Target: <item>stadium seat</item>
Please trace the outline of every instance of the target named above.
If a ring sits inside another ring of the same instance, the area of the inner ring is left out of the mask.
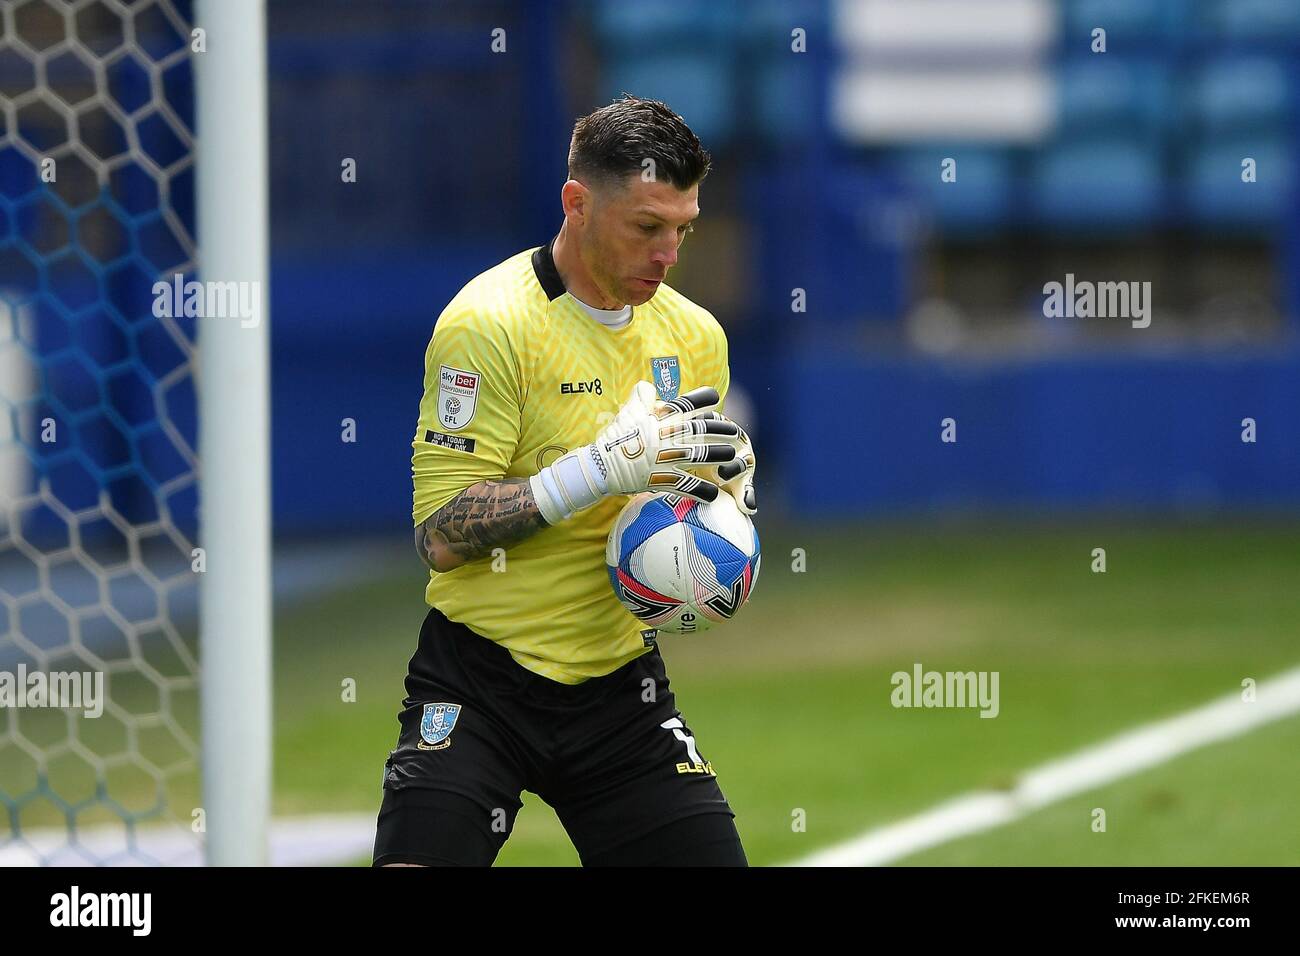
[[[603,84],[606,102],[615,99],[624,91],[643,97],[659,99],[670,104],[686,120],[708,149],[723,145],[733,136],[735,117],[734,76],[730,61],[704,46],[694,50],[612,58],[605,62]]]
[[[819,0],[748,0],[740,26],[743,55],[741,75],[752,89],[752,112],[758,133],[771,144],[782,145],[804,141],[811,131],[817,102],[815,54],[794,56],[791,51],[792,31],[797,27],[806,30],[808,47],[814,51],[819,36],[825,36],[827,5]]]
[[[717,45],[732,42],[738,31],[739,16],[733,0],[643,0],[634,4],[622,0],[595,0],[592,18],[598,48],[620,56],[687,43]]]
[[[801,27],[807,31],[810,44],[827,26],[828,5],[822,0],[745,0],[740,27],[745,41],[752,49],[756,41],[760,43],[768,41],[778,44],[780,49],[789,50],[792,28]]]
[[[986,230],[1001,226],[1011,214],[1013,173],[1013,157],[1010,151],[1000,148],[958,144],[946,146],[908,149],[897,155],[897,167],[913,195],[934,218],[937,225],[947,234]],[[955,158],[957,176],[955,182],[943,182],[940,177],[942,159]]]
[[[1129,141],[1117,139],[1082,143],[1059,142],[1037,156],[1030,187],[1030,203],[1034,216],[1044,224],[1054,228],[1092,227],[1101,228],[1148,226],[1156,225],[1162,216],[1164,193],[1160,155],[1156,149]]]
[[[1219,0],[1206,13],[1206,24],[1215,34],[1231,39],[1258,40],[1300,40],[1300,4],[1292,0]]]
[[[1294,155],[1285,138],[1280,136],[1229,141],[1215,139],[1193,149],[1186,159],[1180,198],[1191,220],[1196,224],[1217,229],[1238,227],[1252,229],[1270,227],[1284,221],[1294,186]],[[1242,161],[1246,156],[1256,160],[1256,183],[1242,183]]]
[[[1287,71],[1279,59],[1260,56],[1227,57],[1205,64],[1188,85],[1188,106],[1194,120],[1205,134],[1217,134],[1247,130],[1276,130],[1289,122],[1288,109],[1293,98],[1289,86]]]
[[[812,126],[817,100],[813,84],[817,81],[811,64],[804,60],[792,58],[788,54],[763,56],[755,68],[753,95],[758,131],[769,142],[779,144],[805,140]]]
[[[1111,56],[1101,57],[1074,57],[1061,68],[1058,88],[1059,128],[1073,135],[1106,134],[1117,135],[1125,131],[1157,138],[1170,113],[1171,99],[1170,69],[1161,62],[1135,62]]]
[[[1101,27],[1107,30],[1108,50],[1117,39],[1122,45],[1129,40],[1166,37],[1176,29],[1180,17],[1185,14],[1186,3],[1182,0],[1067,0],[1064,12],[1064,24],[1066,36],[1079,38],[1084,50],[1094,28]]]

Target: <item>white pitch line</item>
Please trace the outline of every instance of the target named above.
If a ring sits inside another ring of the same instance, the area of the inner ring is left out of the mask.
[[[1300,712],[1300,666],[1256,684],[1256,701],[1247,703],[1238,691],[1180,715],[1141,726],[1099,744],[1024,772],[1011,790],[975,792],[952,799],[911,818],[866,831],[861,835],[796,861],[790,865],[823,867],[884,865],[949,841],[1010,823],[1063,798],[1097,788],[1165,762],[1193,750],[1246,733],[1268,723]]]

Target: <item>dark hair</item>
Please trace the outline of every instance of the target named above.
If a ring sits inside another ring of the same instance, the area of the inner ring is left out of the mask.
[[[577,120],[573,131],[568,160],[569,178],[607,183],[621,182],[629,173],[641,173],[645,158],[653,159],[656,177],[684,190],[701,181],[710,169],[710,157],[686,122],[663,102],[636,97],[624,92],[622,98]]]

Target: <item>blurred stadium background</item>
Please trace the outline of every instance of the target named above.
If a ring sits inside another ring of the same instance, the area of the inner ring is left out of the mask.
[[[275,553],[275,816],[300,822],[277,831],[277,860],[362,862],[420,618],[423,572],[409,546],[409,458],[426,342],[439,309],[475,273],[555,234],[572,120],[625,91],[666,100],[714,152],[698,225],[670,282],[718,316],[730,336],[734,413],[755,432],[765,564],[753,604],[730,628],[662,645],[679,701],[731,800],[752,863],[787,863],[971,790],[1007,790],[1024,770],[1147,722],[1180,713],[1300,664],[1300,156],[1300,6],[1292,0],[569,0],[565,3],[275,0],[269,4],[273,474]],[[0,862],[177,862],[192,858],[191,810],[198,805],[194,544],[196,535],[194,321],[152,317],[153,279],[195,269],[191,3],[156,0],[3,0],[0,88],[0,667],[106,669],[112,703],[99,721],[8,708],[0,717]],[[1292,717],[1057,802],[1007,825],[900,859],[929,864],[1294,864],[1300,861],[1300,720]],[[924,668],[1000,672],[1001,715],[890,707],[891,673]],[[1142,330],[1121,319],[1044,319],[1042,286],[1070,274],[1092,281],[1151,281],[1154,320]],[[531,799],[499,863],[574,864],[577,858],[548,807]],[[44,156],[58,157],[57,182],[41,180]],[[1091,831],[1094,807],[1108,809],[1107,833]],[[1107,573],[1092,573],[1093,548],[1107,550]],[[956,421],[957,442],[939,440],[944,418]],[[59,441],[41,441],[43,420],[57,422]]]

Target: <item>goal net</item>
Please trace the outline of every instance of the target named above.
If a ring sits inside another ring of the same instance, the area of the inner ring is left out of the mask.
[[[5,120],[0,145],[0,864],[179,864],[201,860],[205,825],[199,777],[198,591],[204,556],[197,548],[196,319],[156,315],[154,283],[196,271],[193,9],[180,0],[6,0],[0,7],[0,102]]]

